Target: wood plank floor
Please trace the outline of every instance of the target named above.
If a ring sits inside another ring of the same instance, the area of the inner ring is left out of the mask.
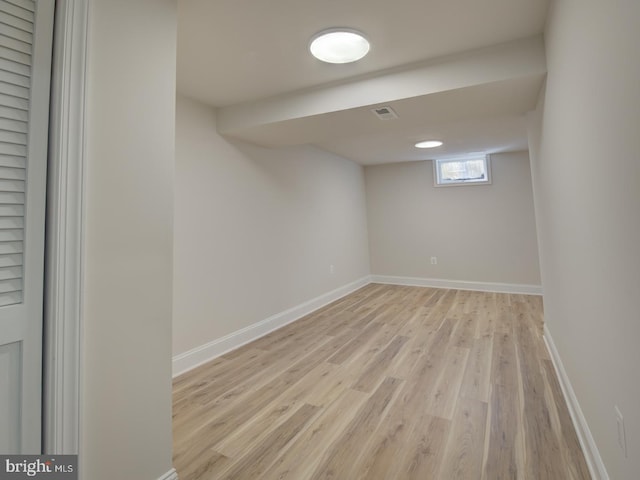
[[[484,480],[511,479],[552,480],[589,479],[589,473],[551,362],[542,339],[543,314],[541,297],[370,284],[298,321],[181,376],[174,380],[174,464],[181,480],[212,479],[329,479],[344,480],[403,479]]]

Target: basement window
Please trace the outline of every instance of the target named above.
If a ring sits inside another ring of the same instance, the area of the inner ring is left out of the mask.
[[[439,159],[433,161],[435,186],[451,186],[491,184],[490,158],[487,154],[483,156],[478,156],[453,159]]]

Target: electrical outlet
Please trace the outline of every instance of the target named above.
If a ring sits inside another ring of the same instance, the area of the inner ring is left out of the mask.
[[[617,431],[618,443],[620,447],[623,451],[625,458],[627,457],[626,434],[625,436],[624,420],[622,414],[617,406],[614,407],[616,417],[617,425]]]
[[[329,268],[329,272],[330,274],[334,274],[335,272],[335,267],[334,265],[330,265]]]
[[[436,265],[438,263],[437,258],[438,257],[433,256],[430,258],[430,262],[432,265]]]

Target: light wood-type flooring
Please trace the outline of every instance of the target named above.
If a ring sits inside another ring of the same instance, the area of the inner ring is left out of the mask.
[[[553,480],[590,479],[589,473],[551,362],[542,339],[543,312],[542,297],[371,284],[291,324],[181,376],[174,380],[174,464],[181,480],[209,479],[290,480],[459,479],[512,479]]]

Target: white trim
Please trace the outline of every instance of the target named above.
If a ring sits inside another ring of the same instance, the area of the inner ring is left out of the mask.
[[[50,130],[47,230],[45,317],[45,373],[43,450],[52,454],[78,454],[80,445],[80,382],[82,273],[83,265],[83,239],[84,141],[86,54],[88,19],[88,0],[58,0],[56,4]]]
[[[347,295],[371,282],[370,277],[367,276],[317,297],[280,313],[271,316],[261,321],[183,353],[174,356],[172,360],[173,377],[175,377],[209,361],[223,354],[255,340],[300,318],[334,301]]]
[[[546,324],[545,324],[543,337],[548,351],[555,369],[562,391],[568,406],[569,412],[585,457],[589,470],[593,480],[609,480],[609,476],[606,470],[605,466],[582,411],[570,381]]]
[[[440,288],[489,292],[520,294],[535,295],[542,295],[542,287],[538,285],[515,284],[484,282],[476,282],[453,280],[425,278],[378,275],[372,275],[372,283],[379,283],[386,284]]]
[[[178,475],[175,469],[173,467],[171,470],[165,473],[165,474],[158,478],[158,480],[179,480]]]

